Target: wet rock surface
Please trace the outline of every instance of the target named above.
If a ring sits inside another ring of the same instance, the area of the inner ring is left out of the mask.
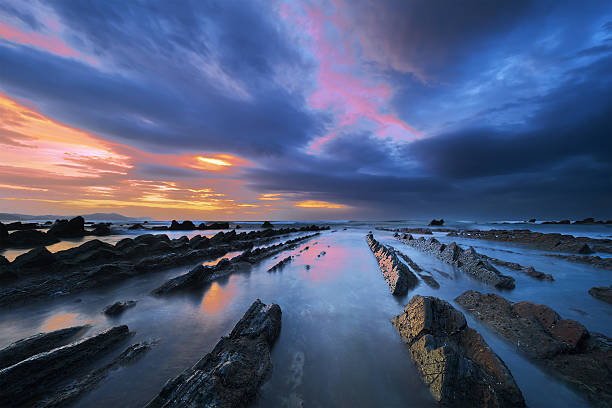
[[[397,255],[406,262],[413,271],[428,285],[433,288],[438,289],[440,286],[431,273],[425,271],[409,257],[405,254],[401,252],[396,250]]]
[[[16,258],[13,262],[0,266],[0,279],[7,283],[0,286],[0,307],[16,306],[21,302],[66,295],[72,293],[116,283],[132,277],[173,267],[218,258],[231,251],[243,251],[253,247],[267,244],[282,236],[327,229],[314,226],[309,227],[274,229],[236,233],[236,231],[220,232],[210,238],[197,235],[190,239],[184,237],[172,240],[164,234],[146,234],[133,238],[125,238],[113,245],[94,239],[71,249],[51,253],[44,248],[36,248]]]
[[[612,339],[597,333],[589,333],[587,329],[578,322],[568,319],[563,319],[553,310],[546,306],[527,302],[513,303],[496,294],[482,294],[476,291],[469,290],[454,300],[476,318],[486,324],[514,345],[532,359],[549,369],[550,372],[582,392],[597,406],[612,406],[612,392],[610,388],[612,381]]]
[[[486,231],[476,230],[465,230],[457,232],[450,232],[448,236],[459,236],[465,238],[490,240],[526,244],[535,248],[548,251],[561,252],[580,254],[590,254],[594,252],[603,252],[612,253],[612,239],[600,239],[584,237],[575,237],[572,235],[565,235],[557,233],[546,233],[534,232],[524,229],[520,230],[490,230]]]
[[[48,232],[50,234],[60,238],[70,238],[81,237],[86,234],[84,226],[85,224],[83,217],[78,216],[69,220],[57,220],[51,227]]]
[[[124,302],[118,301],[104,308],[103,313],[109,316],[117,316],[121,314],[126,310],[135,306],[137,302],[132,300],[129,300]]]
[[[415,363],[422,378],[434,398],[443,406],[462,407],[524,407],[525,403],[521,392],[505,364],[490,348],[477,331],[468,327],[464,315],[447,302],[437,298],[416,295],[409,302],[402,313],[392,319],[392,323],[408,347],[412,359]]]
[[[612,257],[608,258],[602,258],[598,256],[578,255],[570,255],[550,254],[546,255],[548,256],[566,260],[579,263],[587,264],[597,268],[612,270]]]
[[[319,234],[311,234],[305,236],[286,241],[282,243],[266,247],[258,248],[253,250],[249,249],[245,251],[241,254],[231,259],[221,259],[216,265],[210,266],[199,265],[195,267],[187,273],[169,280],[151,292],[155,295],[161,296],[184,290],[198,290],[208,283],[218,278],[238,272],[249,270],[252,265],[285,250],[293,249],[299,243],[312,238]]]
[[[116,326],[98,334],[49,351],[40,353],[18,363],[0,370],[0,406],[17,406],[30,405],[43,396],[54,392],[59,383],[75,375],[75,371],[81,369],[99,358],[129,336],[128,326]]]
[[[612,285],[608,286],[610,287],[601,286],[603,287],[594,287],[592,288],[588,291],[590,295],[598,299],[606,302],[612,304]]]
[[[418,279],[406,265],[399,260],[394,249],[379,243],[371,233],[366,235],[366,240],[379,265],[381,272],[387,283],[392,294],[397,296],[401,296],[406,294],[408,290],[418,285]]]
[[[518,264],[519,263],[505,261],[492,257],[482,254],[479,255],[487,260],[496,265],[501,266],[507,267],[525,274],[533,278],[540,280],[554,281],[554,277],[550,274],[546,274],[542,272],[535,270],[535,268],[530,266],[528,267]]]
[[[293,257],[291,256],[289,256],[284,258],[274,265],[268,269],[268,272],[274,272],[282,269],[288,264],[292,261]]]
[[[205,356],[193,366],[174,379],[169,380],[159,394],[148,404],[146,408],[177,407],[193,408],[200,407],[244,407],[255,399],[259,388],[267,378],[272,368],[270,357],[270,350],[281,331],[281,308],[275,304],[267,306],[257,299],[250,307],[228,336],[221,339],[210,353]]]
[[[515,287],[514,278],[502,274],[482,257],[471,247],[467,250],[463,250],[454,242],[448,245],[440,243],[434,237],[427,240],[422,237],[416,239],[409,234],[398,234],[394,236],[402,242],[422,251],[438,258],[445,262],[458,268],[476,279],[501,289],[512,289]]]
[[[46,232],[35,230],[18,230],[9,234],[4,243],[4,247],[9,247],[24,248],[49,245],[59,242],[59,239],[54,235]]]
[[[6,368],[35,355],[67,344],[77,336],[85,332],[89,327],[87,324],[80,326],[76,326],[45,333],[39,333],[24,339],[19,340],[0,350],[0,369]]]

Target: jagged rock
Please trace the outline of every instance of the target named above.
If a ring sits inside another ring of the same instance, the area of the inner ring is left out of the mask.
[[[467,250],[463,250],[454,242],[447,245],[441,243],[434,238],[426,240],[422,237],[415,239],[409,234],[405,234],[398,238],[402,242],[438,258],[447,263],[459,268],[476,279],[501,289],[512,289],[515,287],[514,278],[502,274],[482,257],[471,247]]]
[[[584,237],[575,237],[571,235],[564,235],[557,233],[547,233],[533,232],[526,229],[520,230],[490,230],[486,231],[476,230],[467,230],[449,233],[448,236],[458,236],[473,239],[481,239],[526,244],[541,250],[581,254],[590,254],[594,252],[605,252],[612,253],[612,240],[608,239],[600,239]]]
[[[370,248],[378,262],[381,271],[393,295],[402,296],[406,294],[408,290],[418,285],[418,280],[414,274],[409,270],[407,266],[398,259],[394,249],[381,244],[370,234],[366,234],[366,240]]]
[[[75,338],[78,334],[82,333],[91,326],[83,325],[81,326],[76,326],[45,333],[41,333],[19,340],[0,350],[0,370],[11,366],[37,354],[51,350],[64,345],[68,343]]]
[[[433,277],[430,273],[425,273],[421,267],[417,264],[409,257],[405,254],[399,251],[396,251],[400,258],[402,258],[412,269],[427,285],[436,289],[440,287],[439,283]]]
[[[596,298],[606,302],[612,304],[612,285],[608,286],[610,287],[594,287],[592,288],[588,291],[590,295]]]
[[[36,229],[42,227],[37,223],[29,223],[15,222],[11,222],[13,223],[6,224],[6,229],[9,231],[21,230],[25,230]]]
[[[8,231],[6,227],[3,223],[0,222],[0,248],[8,245],[9,235]]]
[[[497,265],[507,267],[521,272],[533,278],[541,280],[554,281],[553,276],[536,270],[532,266],[526,267],[521,265],[517,263],[505,261],[492,257],[480,253],[480,256]]]
[[[273,226],[269,221],[265,221],[261,226],[261,228],[273,228]]]
[[[609,406],[612,399],[612,392],[609,385],[612,384],[612,339],[597,333],[590,333],[579,323],[573,320],[561,318],[555,311],[544,305],[539,305],[528,302],[513,303],[496,294],[482,294],[476,291],[469,290],[454,300],[469,313],[512,343],[530,358],[547,367],[561,379],[571,384],[584,393],[597,406]]]
[[[436,220],[437,219],[432,219],[429,224],[429,226],[442,226],[444,223],[444,219]]]
[[[74,218],[69,220],[58,220],[53,224],[49,230],[49,234],[53,235],[60,238],[66,238],[81,237],[85,235],[85,231],[84,226],[85,222],[82,216],[78,216]]]
[[[11,263],[11,267],[15,270],[22,269],[35,269],[39,270],[42,268],[53,266],[58,261],[56,256],[44,247],[37,247],[19,256]]]
[[[195,230],[196,228],[192,221],[187,220],[182,222],[183,223],[179,223],[175,220],[172,220],[171,225],[168,230]]]
[[[129,331],[127,326],[116,326],[98,334],[52,350],[38,354],[11,366],[0,370],[0,406],[15,406],[30,405],[32,401],[39,399],[42,395],[51,393],[60,382],[69,378],[73,375],[74,371],[91,363],[121,341],[128,337]]]
[[[99,224],[94,227],[94,228],[91,233],[91,235],[98,236],[103,236],[110,235],[112,232],[109,225],[103,224]]]
[[[490,348],[478,332],[468,327],[464,315],[447,302],[438,298],[416,295],[409,302],[402,313],[392,319],[392,323],[404,341],[409,347],[410,354],[433,397],[444,406],[463,407],[524,407],[525,403],[522,395],[511,373],[502,360]]]
[[[270,357],[270,349],[280,333],[281,325],[281,308],[275,304],[267,306],[257,299],[247,311],[228,336],[221,339],[210,353],[205,356],[193,366],[174,379],[169,380],[158,395],[147,404],[147,408],[163,408],[179,407],[183,408],[210,407],[243,407],[256,398],[259,387],[264,383],[272,368]]]
[[[268,269],[268,272],[273,272],[281,269],[292,261],[293,257],[292,256],[288,256],[277,263],[273,266]]]
[[[137,302],[132,300],[127,300],[129,301],[122,302],[118,301],[104,308],[103,313],[109,316],[116,316],[122,313],[127,309],[135,306]]]
[[[587,264],[596,267],[605,269],[612,270],[612,258],[602,258],[598,256],[572,255],[546,254],[546,256],[553,257],[570,261],[575,262]]]
[[[36,230],[18,230],[9,234],[7,242],[5,246],[17,247],[21,247],[28,248],[26,247],[44,246],[53,244],[59,242],[57,238],[51,234]]]
[[[217,229],[229,229],[230,227],[229,222],[214,222],[209,224],[201,223],[198,227],[198,229],[202,230]]]

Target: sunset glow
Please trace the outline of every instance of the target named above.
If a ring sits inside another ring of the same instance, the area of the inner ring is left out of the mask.
[[[203,162],[219,166],[231,166],[232,164],[223,160],[214,158],[206,157],[198,157],[198,161],[199,160]]]

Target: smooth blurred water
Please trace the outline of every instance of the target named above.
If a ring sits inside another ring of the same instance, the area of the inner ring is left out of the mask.
[[[502,270],[516,279],[516,289],[502,293],[468,277],[461,272],[394,239],[391,232],[374,230],[374,226],[366,223],[347,223],[304,243],[298,248],[262,262],[247,273],[233,275],[215,282],[197,294],[182,294],[167,298],[155,298],[148,293],[167,279],[188,271],[193,265],[149,274],[105,289],[83,293],[0,313],[0,346],[36,333],[87,322],[94,326],[88,333],[94,333],[113,325],[126,324],[136,333],[131,342],[156,339],[159,343],[136,363],[117,370],[75,405],[85,407],[140,407],[159,392],[166,381],[191,366],[212,349],[221,336],[226,335],[257,297],[265,303],[279,303],[283,313],[281,334],[272,351],[273,371],[269,380],[263,387],[255,407],[322,407],[339,406],[432,407],[437,405],[422,382],[405,346],[390,323],[414,294],[433,295],[450,301],[468,289],[499,293],[513,301],[526,300],[549,305],[563,316],[580,321],[589,329],[611,335],[610,318],[612,307],[587,295],[588,287],[610,283],[610,272],[545,256],[543,252],[517,248],[502,243],[452,238],[462,245],[475,245],[478,251],[554,274],[555,282],[541,282],[511,270]],[[513,347],[468,316],[469,324],[480,332],[511,369],[530,406],[578,407],[587,405],[581,398],[522,357]],[[431,271],[442,287],[436,290],[422,283],[403,298],[393,297],[364,238],[369,229],[374,231],[376,238],[407,254],[424,269]],[[100,311],[115,300],[138,300],[137,305],[117,318],[107,318]],[[267,272],[268,268],[291,253],[297,257],[281,271]],[[444,233],[435,233],[439,241],[450,240]],[[173,237],[187,234],[163,231]],[[386,223],[394,228],[406,224]],[[125,235],[104,239],[119,240]]]

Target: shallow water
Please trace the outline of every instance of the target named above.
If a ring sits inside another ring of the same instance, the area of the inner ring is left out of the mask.
[[[246,273],[236,274],[214,282],[200,293],[157,298],[147,294],[167,279],[188,271],[193,265],[150,274],[101,290],[83,293],[0,313],[0,347],[32,334],[87,322],[93,325],[90,334],[116,324],[127,324],[135,334],[131,342],[156,339],[158,344],[134,364],[114,371],[94,390],[77,402],[78,407],[139,407],[154,397],[168,380],[194,364],[214,346],[220,337],[228,333],[255,299],[259,298],[265,303],[279,303],[283,313],[281,334],[272,351],[273,372],[255,405],[259,407],[299,407],[358,406],[418,407],[437,406],[421,381],[406,348],[390,323],[414,294],[433,295],[450,301],[468,289],[500,293],[513,301],[526,300],[549,305],[563,316],[580,321],[590,330],[612,335],[609,324],[612,307],[591,297],[587,292],[590,286],[608,284],[610,272],[545,256],[544,252],[516,248],[496,242],[455,239],[460,245],[475,245],[478,251],[554,274],[555,282],[541,282],[511,270],[502,270],[516,279],[516,289],[502,293],[468,277],[459,271],[394,239],[391,232],[374,231],[373,225],[352,225],[346,231],[339,225],[336,232],[329,231],[256,266]],[[470,325],[479,331],[510,368],[530,406],[588,406],[583,399],[527,361],[510,345],[467,316]],[[432,272],[442,287],[436,290],[422,283],[403,298],[393,298],[364,239],[368,230],[373,230],[377,239],[407,254],[424,269]],[[107,318],[100,311],[115,300],[137,300],[138,304],[117,318]],[[267,272],[268,268],[290,254],[297,255],[292,262],[279,271]],[[450,238],[441,233],[435,234],[441,242]],[[105,239],[122,239],[124,235]],[[186,234],[178,232],[172,238]]]

